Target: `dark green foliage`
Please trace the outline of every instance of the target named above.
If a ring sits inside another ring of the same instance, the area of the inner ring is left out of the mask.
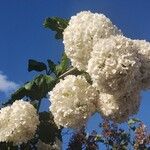
[[[63,32],[66,27],[67,27],[69,20],[60,18],[58,17],[54,17],[50,18],[46,18],[46,21],[45,19],[43,26],[44,24],[44,27],[49,29],[53,31],[57,31],[56,32],[55,38],[58,39],[63,39]]]
[[[16,100],[23,99],[21,98],[27,97],[31,99],[29,100],[39,100],[45,97],[49,91],[51,91],[55,85],[57,81],[57,80],[52,77],[47,75],[43,75],[41,74],[36,77],[31,81],[27,83],[20,88],[14,93],[11,95],[11,99],[5,104],[8,104],[14,102]]]
[[[26,94],[26,90],[24,86],[20,88],[16,91],[16,92],[11,95],[11,99],[13,100],[17,100],[18,98],[18,100],[23,98]]]
[[[42,62],[39,62],[35,60],[31,59],[29,59],[28,66],[28,70],[29,72],[34,70],[35,71],[41,72],[42,71],[47,70],[47,66]]]
[[[51,60],[49,59],[47,60],[49,69],[49,74],[54,73],[55,73],[56,64]]]
[[[56,82],[53,78],[47,75],[40,75],[38,76],[32,81],[24,85],[24,87],[26,90],[26,95],[24,95],[28,97],[32,100],[39,100],[45,97],[50,90],[52,90],[52,89],[54,86]]]
[[[62,74],[66,72],[70,65],[70,61],[67,57],[65,53],[63,53],[61,59],[61,60],[59,64],[55,64],[52,60],[48,59],[47,61],[48,65],[48,68],[45,63],[36,61],[37,60],[31,60],[30,58],[28,65],[28,71],[33,71],[33,70],[38,72],[43,71],[45,70],[47,75],[49,75],[53,73],[53,75],[54,73],[56,77],[58,77]]]
[[[42,63],[44,62],[40,62],[33,60],[29,60],[28,66],[28,70],[30,71],[34,70],[35,71],[41,71],[46,70],[47,75],[42,75],[44,74],[39,75],[32,80],[33,81],[28,82],[25,84],[15,92],[12,94],[10,99],[3,105],[5,106],[12,103],[16,100],[19,100],[25,97],[29,98],[32,101],[36,100],[40,100],[45,97],[46,97],[47,93],[52,90],[55,85],[59,80],[59,76],[64,73],[66,72],[70,65],[70,62],[65,53],[63,53],[61,61],[57,66],[53,61],[49,60],[47,60],[48,64],[48,70],[46,64]],[[55,77],[50,76],[51,73],[55,74]]]
[[[55,80],[51,77],[47,75],[40,75],[38,76],[32,81],[28,83],[24,86],[27,92],[26,95],[28,97],[32,100],[39,100],[46,96],[48,92],[52,89],[55,84]]]
[[[63,53],[60,64],[56,66],[55,72],[57,76],[59,76],[67,71],[67,70],[70,65],[70,61],[67,57],[65,53]]]
[[[0,150],[18,150],[18,146],[13,146],[13,143],[9,142],[8,143],[4,142],[0,142]]]
[[[59,64],[55,64],[52,60],[49,59],[47,60],[49,69],[48,74],[52,74],[51,73],[55,74],[56,78],[59,78],[59,76],[66,72],[70,66],[70,61],[67,57],[65,53],[63,53],[61,59],[61,60]]]
[[[61,135],[61,129],[58,129],[58,128],[55,123],[54,120],[53,116],[51,112],[42,112],[39,114],[40,122],[39,129],[38,133],[39,137],[40,140],[47,144],[54,144],[54,143],[57,137],[60,140],[62,140]]]

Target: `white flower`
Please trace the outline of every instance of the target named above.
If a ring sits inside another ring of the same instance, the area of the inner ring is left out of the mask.
[[[137,47],[138,48],[141,60],[141,65],[142,81],[142,88],[147,89],[149,89],[150,87],[150,42],[148,42],[144,40],[133,40],[134,43]]]
[[[114,35],[121,34],[121,33],[117,28],[117,27],[113,25],[111,21],[105,15],[96,13],[92,13],[89,11],[85,11],[78,13],[76,16],[72,16],[68,26],[64,31],[63,36],[64,34],[64,40],[63,42],[65,47],[65,51],[69,59],[70,57],[72,64],[72,65],[80,70],[86,70],[87,65],[88,61],[90,58],[90,54],[92,50],[93,44],[93,39],[104,38],[106,38],[110,36],[110,35]]]
[[[136,48],[131,40],[126,38],[122,36],[112,36],[109,38],[105,39],[101,39],[94,45],[93,50],[91,54],[91,58],[88,63],[88,69],[87,71],[90,75],[93,81],[93,86],[97,88],[100,92],[109,93],[107,94],[121,95],[127,91],[133,90],[134,86],[139,86],[139,80],[141,79],[140,68],[141,65],[140,60],[138,57],[138,53]]]
[[[138,112],[140,104],[140,94],[139,90],[135,90],[131,92],[119,97],[112,95],[104,93],[100,93],[100,96],[97,107],[98,112],[100,112],[102,116],[102,117],[113,120],[114,122],[121,123],[127,121],[129,117]]]
[[[37,128],[38,123],[39,125],[39,120],[37,115],[36,110],[29,102],[26,102],[22,100],[18,100],[20,101],[16,101],[10,106],[5,107],[0,110],[0,141],[2,142],[6,141],[7,142],[12,142],[15,144],[20,144],[24,142],[26,142],[32,138],[33,138],[34,135]]]
[[[62,126],[72,128],[79,128],[86,123],[87,120],[92,114],[95,110],[95,104],[97,100],[98,97],[97,92],[86,80],[83,76],[79,76],[69,75],[70,76],[66,76],[64,80],[60,80],[60,81],[49,94],[50,94],[50,99],[51,103],[50,110],[53,114],[55,123],[59,126],[61,125]]]

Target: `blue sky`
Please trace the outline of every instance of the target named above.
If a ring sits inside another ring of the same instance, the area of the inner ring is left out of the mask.
[[[150,41],[150,0],[12,0],[1,0],[0,3],[0,56],[0,100],[5,99],[13,89],[34,77],[35,73],[27,73],[27,62],[29,58],[36,59],[40,61],[44,61],[49,58],[55,61],[59,60],[61,53],[63,49],[63,45],[61,41],[56,41],[54,38],[53,33],[43,28],[42,24],[45,18],[49,16],[57,16],[61,17],[68,18],[73,15],[80,11],[85,10],[89,10],[95,12],[103,13],[112,20],[112,22],[118,26],[121,29],[125,36],[136,39],[145,39]],[[150,105],[150,92],[149,91],[145,92],[142,92],[141,96],[142,98],[142,102],[138,116],[141,119],[148,125],[150,125],[149,115],[150,111],[149,107]],[[95,123],[91,124],[94,125]]]

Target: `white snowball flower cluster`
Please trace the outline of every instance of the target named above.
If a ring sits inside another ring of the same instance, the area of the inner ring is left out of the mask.
[[[37,128],[37,126],[39,123],[39,119],[37,115],[36,110],[29,102],[26,102],[22,100],[18,100],[20,101],[15,101],[12,105],[1,109],[0,112],[0,141],[3,142],[12,142],[15,144],[20,144],[24,142],[25,143],[33,137]]]
[[[61,125],[61,126],[73,128],[78,128],[85,124],[88,118],[95,112],[96,108],[96,102],[98,98],[98,94],[96,90],[86,81],[85,77],[81,76],[77,76],[77,77],[73,75],[68,75],[70,76],[66,76],[65,79],[60,81],[49,94],[50,94],[50,99],[51,103],[50,110],[53,114],[55,123],[59,126]]]
[[[86,71],[91,77],[92,83],[93,81],[92,87],[88,84],[84,78],[80,76],[77,77],[73,76],[69,76],[62,80],[58,84],[51,93],[51,102],[52,100],[51,110],[54,115],[55,120],[57,124],[67,127],[77,127],[80,123],[83,124],[95,109],[94,103],[96,104],[96,110],[101,113],[104,118],[108,118],[116,122],[120,123],[126,121],[129,117],[137,112],[139,108],[140,104],[140,91],[143,89],[150,89],[150,43],[143,40],[132,40],[123,36],[121,32],[117,28],[107,17],[102,14],[92,13],[89,11],[83,11],[72,17],[67,28],[63,31],[64,39],[65,52],[72,62],[72,66],[80,70]],[[94,101],[96,93],[96,89],[99,94],[99,99],[98,97],[95,102]],[[77,80],[81,82],[83,86],[76,84]],[[86,89],[90,86],[90,92]]]
[[[140,54],[141,61],[142,63],[141,62],[142,66],[141,68],[142,78],[142,88],[145,89],[150,89],[150,42],[148,42],[144,40],[133,40],[134,44],[137,46],[139,54]]]
[[[79,13],[75,16],[72,16],[69,22],[69,24],[67,28],[65,29],[63,34],[64,36],[64,40],[63,42],[65,47],[65,51],[68,57],[71,59],[72,65],[80,70],[86,70],[87,65],[88,61],[90,58],[90,52],[92,51],[93,45],[93,39],[103,38],[107,38],[111,35],[115,35],[120,34],[122,33],[117,29],[117,27],[113,25],[111,21],[105,15],[96,13],[92,13],[89,11],[84,11]]]
[[[93,50],[91,54],[91,58],[88,63],[88,69],[87,71],[90,75],[93,81],[93,86],[97,88],[100,92],[105,92],[110,94],[121,95],[127,92],[127,91],[131,91],[134,87],[135,86],[139,86],[137,81],[140,81],[141,76],[140,71],[141,63],[139,57],[138,59],[138,54],[136,46],[133,43],[130,39],[124,37],[119,35],[120,36],[112,36],[109,38],[105,39],[101,39],[94,45]]]
[[[127,93],[124,95],[119,97],[117,96],[112,95],[105,93],[100,93],[100,95],[97,107],[98,110],[104,118],[110,119],[118,123],[121,123],[127,121],[129,117],[130,116],[137,113],[139,109],[140,103],[140,99],[139,90],[136,90],[129,93]]]

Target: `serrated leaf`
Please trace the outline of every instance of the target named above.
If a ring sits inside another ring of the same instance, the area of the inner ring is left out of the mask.
[[[29,72],[34,70],[35,71],[41,72],[42,71],[47,70],[47,66],[42,62],[39,62],[35,60],[31,59],[29,59],[28,66],[28,70]]]
[[[43,26],[44,24],[44,27],[53,30],[51,31],[56,31],[56,33],[55,38],[58,39],[63,39],[63,32],[66,27],[67,27],[69,20],[60,18],[58,17],[54,17],[50,18],[46,18],[46,21],[45,19]]]

